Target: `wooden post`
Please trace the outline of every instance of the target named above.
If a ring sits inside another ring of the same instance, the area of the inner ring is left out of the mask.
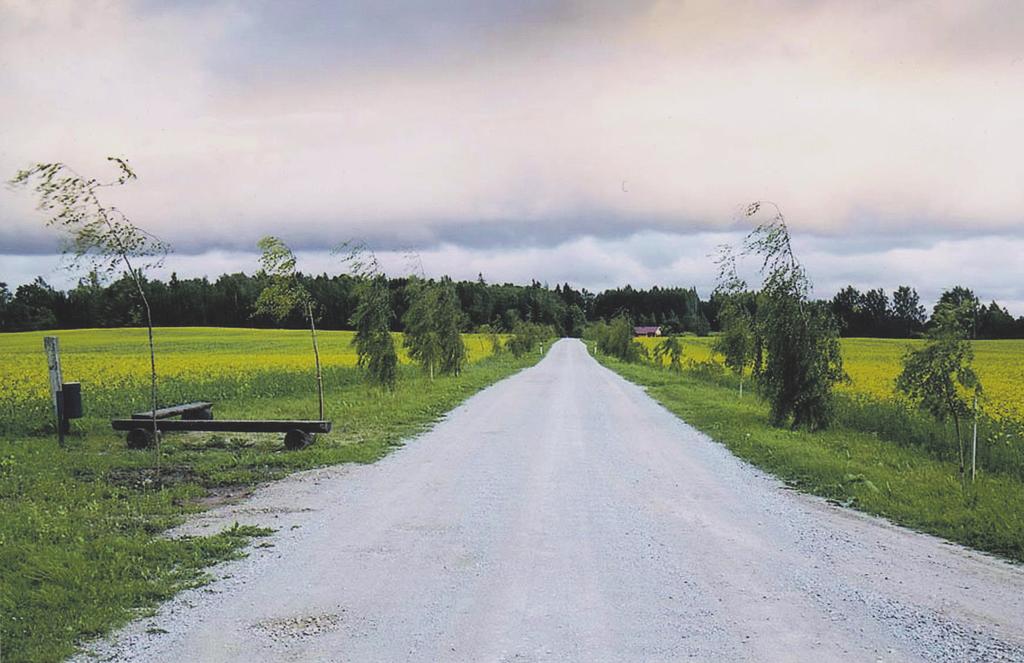
[[[976,460],[977,442],[978,420],[978,399],[977,394],[975,394],[974,401],[974,416],[972,442],[971,478],[972,482],[975,480],[976,474]]]
[[[64,438],[63,395],[62,390],[63,380],[60,360],[59,341],[56,336],[46,336],[43,340],[48,366],[51,397],[53,402],[54,414],[57,428],[59,445],[63,447],[65,442]]]

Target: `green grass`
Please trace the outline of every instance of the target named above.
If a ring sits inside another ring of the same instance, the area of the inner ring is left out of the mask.
[[[413,366],[401,366],[398,392],[389,395],[364,387],[355,368],[331,367],[327,382],[327,414],[334,422],[334,431],[302,451],[286,452],[278,435],[192,434],[167,435],[163,447],[163,488],[156,487],[153,452],[125,450],[123,437],[110,431],[99,416],[77,424],[66,449],[59,449],[52,435],[6,435],[0,442],[0,655],[4,662],[61,660],[75,651],[78,641],[102,634],[151,608],[181,589],[203,583],[207,565],[238,555],[249,538],[263,532],[245,527],[210,537],[169,540],[159,534],[199,508],[199,500],[213,487],[244,485],[277,478],[295,470],[346,462],[371,462],[380,458],[404,438],[422,430],[473,393],[537,361],[537,355],[519,360],[505,354],[472,363],[460,377],[440,377],[431,383]],[[310,382],[297,381],[291,393],[219,395],[214,412],[220,418],[294,418],[316,407]]]
[[[600,361],[627,379],[646,388],[648,393],[673,413],[730,449],[734,454],[774,474],[797,488],[896,522],[1017,561],[1024,561],[1024,483],[1012,475],[983,472],[966,492],[961,488],[954,463],[935,458],[928,450],[914,445],[896,444],[875,433],[839,426],[817,433],[776,428],[769,425],[766,405],[752,393],[739,400],[736,389],[719,379],[687,372],[680,375],[646,364],[627,364],[601,355]]]

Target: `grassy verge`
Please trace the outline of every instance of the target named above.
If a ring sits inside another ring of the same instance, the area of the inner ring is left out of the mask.
[[[1019,561],[1024,561],[1024,482],[1011,475],[982,473],[966,493],[961,489],[954,464],[933,457],[927,449],[912,445],[896,444],[875,433],[839,426],[815,434],[772,427],[768,422],[767,406],[751,393],[740,399],[735,389],[694,373],[673,374],[648,364],[627,364],[602,355],[598,360],[627,379],[646,388],[649,394],[671,411],[731,450],[734,454],[774,474],[800,490],[813,493],[872,514],[883,516],[897,523]]]
[[[280,437],[221,434],[168,435],[164,444],[163,489],[155,487],[154,453],[125,450],[123,438],[87,421],[85,431],[71,437],[68,449],[59,449],[53,437],[22,437],[0,440],[0,644],[0,659],[6,662],[59,660],[74,652],[78,641],[102,634],[153,607],[179,590],[205,582],[204,567],[238,555],[249,538],[266,532],[242,527],[209,537],[169,540],[158,535],[199,507],[198,499],[217,487],[245,485],[280,477],[295,470],[346,462],[373,462],[404,438],[423,429],[473,393],[537,361],[537,355],[519,360],[503,354],[470,365],[460,377],[442,377],[430,382],[413,367],[402,366],[399,390],[394,395],[370,391],[355,378],[335,381],[327,394],[328,418],[334,419],[334,432],[301,452],[284,452]],[[215,412],[219,418],[290,418],[311,408],[312,394],[217,401]]]

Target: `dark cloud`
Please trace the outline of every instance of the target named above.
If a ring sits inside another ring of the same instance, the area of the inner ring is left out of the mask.
[[[737,207],[749,199],[768,196],[780,203],[824,282],[868,283],[900,273],[920,284],[944,283],[953,263],[1007,299],[1024,300],[1012,260],[997,262],[988,277],[960,259],[953,246],[978,260],[1024,237],[1024,190],[1021,185],[1024,48],[1019,36],[1024,4],[1015,2],[685,2],[346,2],[109,2],[100,9],[57,0],[0,6],[0,88],[0,177],[37,159],[65,159],[88,173],[110,153],[129,156],[141,179],[116,200],[138,223],[172,242],[184,262],[217,254],[229,265],[266,233],[279,234],[300,250],[314,252],[341,240],[361,237],[384,252],[418,248],[454,269],[495,264],[514,278],[553,278],[611,285],[624,280],[703,279],[704,238],[740,231]],[[24,194],[0,189],[0,255],[49,255],[57,244]]]
[[[552,284],[566,282],[595,291],[625,284],[641,287],[672,285],[694,286],[706,297],[714,287],[715,271],[711,256],[719,244],[739,242],[741,232],[668,233],[648,231],[621,237],[578,237],[562,243],[536,246],[473,248],[445,243],[417,250],[428,275],[448,274],[461,279],[475,279],[479,273],[492,282],[527,282],[532,279]],[[943,289],[959,284],[973,288],[983,301],[997,300],[1017,315],[1024,315],[1024,300],[1017,285],[1024,280],[1024,238],[995,237],[943,239],[917,246],[891,244],[869,253],[845,252],[840,239],[798,237],[795,247],[815,283],[815,296],[828,297],[849,283],[862,290],[880,287],[891,293],[897,286],[906,284],[917,288],[925,302],[931,305]],[[257,268],[257,255],[250,251],[208,251],[192,255],[180,253],[171,255],[157,274],[166,277],[174,270],[181,276],[211,276],[237,271],[254,272]],[[56,255],[0,256],[0,280],[15,286],[40,275],[62,288],[73,284],[81,274],[63,271]],[[299,252],[300,268],[309,273],[338,273],[344,267],[321,246],[316,250]],[[376,249],[389,274],[409,273],[408,247]],[[752,279],[756,277],[756,265],[746,265]]]

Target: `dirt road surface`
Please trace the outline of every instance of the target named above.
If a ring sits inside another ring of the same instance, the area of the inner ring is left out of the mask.
[[[92,649],[103,659],[143,661],[921,661],[1024,660],[1024,569],[791,491],[671,415],[640,390],[597,364],[580,341],[562,340],[541,363],[476,395],[431,430],[376,464],[312,470],[262,488],[249,501],[212,511],[188,525],[189,531],[210,533],[235,521],[272,526],[279,530],[247,558],[216,568],[217,582],[185,592],[150,618],[139,620]]]

